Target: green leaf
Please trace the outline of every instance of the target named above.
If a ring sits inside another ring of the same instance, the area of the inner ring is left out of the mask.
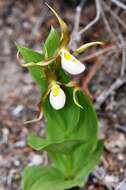
[[[69,179],[65,179],[64,175],[58,170],[53,167],[48,167],[36,166],[38,167],[32,166],[34,167],[27,167],[24,171],[23,176],[23,180],[22,187],[23,185],[23,190],[58,190],[63,190],[71,188],[80,184],[82,182],[79,180]]]
[[[76,137],[79,138],[79,137],[83,139],[85,141],[89,143],[84,144],[76,149],[74,153],[73,154],[74,161],[73,166],[75,174],[77,170],[81,168],[83,168],[83,160],[84,160],[96,149],[98,138],[98,125],[96,113],[90,100],[89,97],[85,96],[82,92],[78,92],[77,94],[79,102],[84,108],[84,110],[81,110],[80,115],[80,119],[78,123],[76,128],[73,131],[72,139],[76,133]],[[76,156],[77,155],[79,156]]]
[[[74,104],[72,94],[73,96],[73,89],[71,88],[65,88],[64,90],[66,94],[66,106],[62,109],[57,111],[52,108],[48,100],[47,99],[44,106],[44,110],[45,118],[46,116],[48,122],[48,126],[47,129],[49,138],[52,140],[56,139],[60,141],[60,139],[80,139],[86,142],[79,146],[70,153],[71,159],[72,164],[71,162],[73,172],[70,173],[77,173],[75,172],[79,170],[77,169],[83,168],[83,162],[84,158],[88,157],[95,149],[97,145],[98,135],[98,128],[97,117],[90,99],[81,92],[77,92],[77,95],[79,103],[84,107],[84,110],[83,110],[79,108]],[[67,169],[65,168],[67,165],[67,160],[69,160],[69,156],[64,156],[60,154],[56,154],[55,152],[51,152],[50,157],[53,162],[55,167],[59,169],[65,174],[67,175]]]
[[[61,178],[63,178],[62,174],[58,172],[59,171],[53,168],[47,167],[38,166],[34,166],[32,167],[26,167],[23,173],[23,180],[22,182],[23,190],[31,190],[36,183],[41,179],[46,180],[46,184],[49,180],[50,182],[50,178],[53,179],[55,179],[55,177],[58,173],[59,177],[61,176]],[[37,189],[40,188],[38,184],[38,187],[35,189],[39,190]],[[41,185],[41,188],[43,188],[43,185]]]
[[[16,46],[20,52],[20,53],[26,62],[35,62],[36,63],[41,61],[41,59],[42,61],[44,57],[43,54],[41,54],[35,51],[20,44],[16,43]]]
[[[51,30],[45,42],[45,45],[47,53],[48,53],[48,57],[52,57],[55,53],[59,46],[60,40],[59,33],[52,27],[51,26]]]
[[[67,178],[57,169],[53,167],[48,167],[36,166],[28,167],[24,170],[23,175],[23,180],[22,187],[23,185],[23,190],[62,190],[69,189],[76,186],[80,186],[84,185],[87,175],[89,174],[98,162],[103,149],[103,142],[101,141],[99,141],[96,149],[92,155],[87,159],[89,159],[87,162],[79,172],[72,178]]]
[[[98,129],[97,118],[91,102],[87,96],[83,95],[83,93],[81,92],[77,93],[78,98],[79,102],[84,108],[84,110],[81,109],[77,107],[73,101],[73,89],[71,88],[66,88],[64,89],[66,96],[66,104],[64,108],[58,111],[53,109],[50,104],[48,98],[46,101],[44,105],[44,112],[46,119],[47,117],[48,125],[48,129],[47,127],[49,138],[52,139],[63,139],[67,138],[76,139],[83,139],[86,143],[88,140],[90,144],[90,142],[94,145],[95,148],[97,141]],[[93,134],[92,138],[90,140],[91,134]]]
[[[48,137],[51,139],[65,139],[68,137],[69,139],[69,133],[70,129],[76,128],[77,124],[79,120],[80,114],[80,109],[76,106],[75,105],[72,97],[73,92],[72,88],[64,88],[64,89],[66,96],[66,103],[65,107],[59,110],[54,110],[50,104],[48,97],[46,100],[44,104],[44,113],[45,117],[47,120],[47,125],[48,125],[47,129],[48,133]]]
[[[39,151],[44,150],[48,150],[46,151],[52,152],[64,154],[68,154],[72,151],[76,149],[77,147],[83,143],[84,143],[83,141],[79,139],[80,140],[75,139],[59,140],[55,139],[57,140],[43,139],[41,138],[36,135],[35,136],[34,134],[29,136],[28,141],[29,146],[30,146],[34,149]]]
[[[16,44],[17,47],[20,53],[26,62],[32,62],[36,63],[42,61],[44,59],[44,55],[32,50],[32,49],[26,47],[20,44]],[[34,79],[38,85],[42,93],[43,91],[44,93],[44,89],[45,90],[47,86],[47,82],[45,78],[44,79],[44,75],[43,68],[39,66],[32,66],[34,67],[29,67],[28,69]]]
[[[97,144],[97,145],[96,149],[91,153],[93,154],[87,155],[86,156],[82,161],[82,163],[83,167],[79,168],[77,172],[76,170],[76,179],[80,179],[78,180],[86,178],[93,170],[95,167],[99,162],[101,155],[103,151],[104,146],[104,142],[103,140],[99,140]]]

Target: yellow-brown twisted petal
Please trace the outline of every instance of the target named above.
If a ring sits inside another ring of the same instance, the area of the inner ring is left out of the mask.
[[[84,110],[84,107],[81,105],[80,104],[77,99],[76,93],[81,89],[78,88],[74,88],[73,93],[73,99],[75,104],[80,108]]]
[[[19,65],[22,66],[23,65],[22,60],[20,57],[20,51],[18,49],[17,53],[16,58]]]
[[[61,37],[60,41],[61,39],[60,48],[66,47],[64,46],[68,45],[70,38],[69,29],[68,31],[68,26],[66,24],[56,12],[51,6],[46,3],[46,4],[49,8],[54,14],[57,18],[59,22],[61,31]]]
[[[92,42],[84,44],[78,48],[73,52],[77,53],[81,53],[85,51],[87,49],[95,45],[102,45],[103,47],[104,43],[103,42],[95,41],[97,42]]]
[[[43,103],[48,95],[50,91],[50,90],[49,86],[46,92],[44,92],[44,94],[42,96],[38,105],[39,110],[39,114],[37,118],[33,119],[34,120],[25,121],[24,124],[28,124],[33,123],[40,121],[43,117]]]
[[[18,50],[17,55],[17,60],[19,64],[23,67],[27,67],[25,68],[29,67],[36,66],[46,66],[50,64],[54,61],[55,61],[56,57],[53,57],[39,62],[35,63],[36,62],[24,63],[26,64],[22,63],[21,62],[21,58],[19,56],[20,52]]]
[[[65,85],[63,86],[70,87],[79,88],[79,84],[75,81],[71,81],[67,83],[60,83],[60,85]]]
[[[42,111],[40,112],[38,117],[32,120],[26,121],[25,120],[24,124],[28,124],[33,123],[40,121],[43,117],[43,115]]]
[[[80,88],[79,85],[76,81],[72,81],[66,84],[61,84],[67,87],[73,87],[74,88],[73,91],[73,98],[74,102],[79,108],[84,109],[82,105],[81,106],[77,99],[76,94],[79,90],[80,92]]]

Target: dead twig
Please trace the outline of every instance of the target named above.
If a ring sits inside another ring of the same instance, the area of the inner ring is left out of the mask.
[[[76,7],[75,23],[73,31],[71,36],[71,40],[69,45],[72,50],[75,50],[78,42],[80,41],[81,35],[96,23],[100,18],[101,9],[99,0],[95,0],[96,10],[96,15],[94,19],[82,29],[79,32],[78,30],[79,28],[80,18],[82,10],[83,7],[85,2],[87,1],[85,0],[81,0],[81,2],[77,8]]]
[[[101,65],[100,63],[100,59],[98,59],[96,63],[92,66],[91,71],[90,69],[86,77],[84,76],[83,75],[82,82],[83,80],[82,87],[82,88],[86,94],[92,98],[92,96],[88,88],[89,83],[93,77],[96,73],[96,72]]]
[[[123,19],[119,19],[121,18],[109,7],[106,3],[102,1],[102,3],[104,7],[106,10],[107,11],[111,14],[120,25],[126,30],[126,23],[121,20]]]
[[[122,78],[124,76],[126,68],[126,47],[124,47],[122,53],[122,65],[120,74]]]
[[[109,56],[106,57],[102,58],[104,57],[99,57],[99,59],[97,59],[97,60],[91,68],[86,76],[84,75],[82,78],[82,82],[83,80],[82,84],[82,88],[85,93],[92,98],[92,96],[90,92],[88,87],[91,80],[96,73],[98,69],[102,66],[103,62],[105,62],[105,61],[108,57]],[[109,52],[107,53],[111,54],[111,52]]]
[[[96,99],[96,107],[99,108],[105,101],[108,97],[108,96],[112,95],[115,91],[125,83],[126,83],[126,80],[124,74],[125,76],[126,62],[126,49],[124,44],[125,44],[123,36],[119,29],[118,24],[120,24],[120,20],[122,23],[122,21],[115,12],[112,12],[111,8],[102,1],[102,4],[107,11],[109,11],[114,19],[116,26],[118,36],[120,43],[119,43],[120,45],[119,46],[123,48],[121,48],[122,52],[122,64],[119,77],[116,80],[109,88],[104,90]],[[115,50],[115,47],[110,47],[107,49]],[[109,51],[105,50],[103,50],[103,54],[105,51],[105,53]],[[107,26],[109,26],[108,23],[107,21]],[[125,27],[125,22],[123,26]],[[104,16],[106,15],[101,14]],[[118,22],[118,23],[116,22],[117,20]],[[104,18],[105,20],[105,17]],[[118,45],[117,46],[118,48]],[[101,55],[101,52],[100,53]]]
[[[76,11],[75,17],[74,26],[71,37],[70,44],[69,43],[70,49],[75,50],[77,46],[77,44],[80,40],[80,35],[78,35],[79,26],[80,22],[80,20],[82,9],[86,1],[87,0],[81,0],[80,4],[77,6]]]
[[[108,53],[108,55],[109,55],[118,49],[118,51],[123,49],[122,48],[126,47],[126,43],[118,45],[112,45],[108,47],[103,50],[100,50],[100,51],[85,57],[85,58],[80,61],[84,61],[82,62],[87,61],[94,58],[99,57],[99,58],[96,63],[92,66],[91,71],[90,69],[87,75],[88,76],[83,76],[82,79],[83,83],[82,84],[82,88],[86,94],[90,96],[91,98],[92,96],[88,88],[88,86],[91,80],[96,73],[99,68],[101,67],[103,62],[104,62],[102,57],[100,56],[106,53]],[[108,93],[108,90],[106,90],[104,93],[103,91],[102,97],[104,97],[101,101],[101,94],[98,99],[97,97],[96,101],[99,101],[96,103],[100,105],[98,106],[97,104],[97,108],[98,107],[102,104],[111,93],[110,92],[110,90],[109,92],[110,94],[105,94],[107,93],[105,92],[107,91]],[[121,80],[122,82],[122,79],[120,76]],[[121,84],[119,86],[123,84],[121,82]],[[108,59],[108,56],[107,57]],[[100,98],[100,101],[99,99]]]
[[[126,10],[126,5],[121,2],[118,0],[111,0],[113,3],[124,10]]]
[[[125,41],[124,43],[124,38],[122,32],[120,31],[119,24],[117,22],[114,22],[115,26],[116,30],[117,28],[118,39],[116,37],[117,41],[117,43],[119,38],[120,43],[119,41],[120,45],[122,45],[123,46],[122,51],[122,64],[120,74],[121,79],[123,77],[125,73],[126,61],[126,49],[124,45]],[[115,19],[113,20],[115,21]]]
[[[108,32],[110,36],[113,40],[115,42],[117,42],[117,39],[113,31],[112,30],[110,25],[106,17],[104,10],[104,9],[101,5],[101,15],[103,19],[103,21],[105,25],[105,27]]]
[[[96,8],[96,17],[87,25],[85,26],[87,27],[85,27],[81,30],[80,31],[78,34],[81,35],[91,27],[100,19],[100,14],[101,12],[99,0],[95,0]]]
[[[122,49],[122,64],[120,72],[120,76],[123,77],[124,77],[125,72],[126,68],[126,49],[125,45]],[[122,34],[120,33],[119,37],[122,45],[124,45],[124,39]]]
[[[104,103],[108,96],[109,96],[116,90],[125,83],[126,83],[126,79],[125,78],[121,78],[119,77],[110,87],[109,89],[105,89],[96,99],[96,103],[97,101],[96,106],[98,108]]]

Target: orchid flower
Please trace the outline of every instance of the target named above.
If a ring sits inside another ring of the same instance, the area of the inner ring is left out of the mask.
[[[64,92],[60,87],[55,81],[52,81],[52,87],[51,88],[49,97],[50,103],[55,110],[58,110],[63,108],[65,104],[66,100],[66,96]]]
[[[49,95],[49,100],[52,107],[56,110],[62,109],[64,107],[66,100],[66,96],[64,92],[60,86],[61,83],[54,80],[52,80],[48,87],[47,91],[44,93],[42,97],[38,107],[39,107],[39,113],[38,117],[32,120],[30,120],[23,123],[26,124],[27,124],[36,122],[41,120],[43,116],[43,112],[42,108],[43,102],[48,95]]]
[[[61,64],[62,68],[70,74],[73,75],[81,74],[85,69],[85,65],[83,64],[72,55],[69,51],[68,45],[69,45],[70,40],[70,36],[69,32],[68,27],[66,24],[60,17],[53,8],[46,3],[46,4],[54,14],[57,18],[59,22],[61,31],[60,44],[60,45],[55,54],[53,57],[49,58],[46,55],[46,59],[43,61],[36,63],[31,62],[33,63],[22,64],[23,67],[27,67],[39,65],[37,66],[46,66],[50,64],[54,61],[60,56],[61,58]],[[83,45],[76,49],[73,53],[77,54],[80,53],[84,52],[86,49],[95,45],[103,45],[103,43],[98,41],[94,42],[87,43]]]
[[[66,100],[66,96],[64,92],[60,86],[63,85],[67,86],[68,87],[74,87],[73,90],[73,100],[76,105],[82,109],[84,108],[78,103],[76,96],[76,92],[80,89],[77,84],[74,83],[76,82],[72,82],[72,81],[67,84],[63,84],[59,82],[56,80],[56,76],[54,76],[51,78],[47,77],[52,73],[49,70],[49,68],[47,66],[52,63],[60,57],[61,61],[61,65],[62,69],[69,73],[69,74],[74,75],[81,74],[85,69],[85,65],[80,62],[75,56],[71,54],[69,49],[70,35],[68,28],[68,26],[66,24],[60,17],[52,7],[50,7],[46,2],[46,4],[54,14],[58,20],[60,25],[61,34],[60,39],[60,43],[59,47],[55,53],[54,56],[49,58],[48,56],[48,52],[47,52],[45,47],[44,46],[45,54],[45,58],[44,60],[37,63],[32,62],[24,64],[25,63],[20,63],[19,59],[19,51],[17,54],[17,58],[21,66],[25,67],[40,66],[45,67],[48,71],[48,73],[46,77],[49,82],[49,85],[47,90],[42,98],[41,102],[40,103],[40,109],[39,107],[40,112],[39,117],[35,119],[30,121],[25,122],[25,123],[29,123],[39,121],[42,117],[42,105],[45,98],[49,95],[49,100],[52,107],[56,110],[62,109],[65,105]],[[98,41],[94,42],[87,43],[81,46],[74,51],[73,54],[76,54],[84,52],[86,49],[95,45],[103,45],[103,43]]]

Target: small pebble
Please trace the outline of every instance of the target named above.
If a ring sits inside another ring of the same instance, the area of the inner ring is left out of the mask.
[[[12,115],[15,116],[19,116],[21,111],[24,109],[23,105],[19,105],[12,111]]]
[[[118,154],[118,159],[119,161],[123,161],[125,159],[123,154],[119,153],[121,154]]]
[[[2,130],[3,134],[3,143],[7,144],[8,142],[9,130],[7,128],[3,128]]]
[[[119,178],[116,176],[110,175],[106,175],[104,178],[104,180],[107,184],[114,185],[118,183],[119,182]]]
[[[21,140],[15,143],[15,147],[17,147],[22,148],[26,146],[26,142],[23,138],[23,140]]]
[[[20,161],[18,160],[14,160],[13,162],[16,167],[20,166]]]
[[[43,160],[42,156],[40,155],[36,155],[38,154],[34,155],[33,155],[29,164],[31,166],[35,165],[39,165],[42,164]]]

